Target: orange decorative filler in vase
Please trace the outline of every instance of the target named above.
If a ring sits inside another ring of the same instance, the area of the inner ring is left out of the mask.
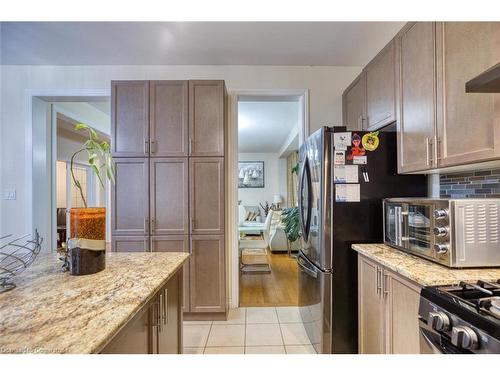
[[[78,238],[96,240],[106,240],[106,208],[102,207],[95,207],[91,208],[70,208],[70,238]]]
[[[75,129],[88,131],[88,139],[83,143],[82,148],[74,153],[71,158],[70,169],[73,183],[79,194],[84,207],[70,209],[70,237],[68,241],[69,267],[71,275],[85,275],[95,273],[105,269],[106,222],[106,207],[87,207],[86,195],[80,182],[76,177],[73,168],[75,157],[80,153],[88,153],[88,164],[102,187],[105,187],[102,179],[107,178],[114,183],[115,167],[111,154],[109,145],[107,141],[100,141],[97,132],[86,124],[77,124]]]

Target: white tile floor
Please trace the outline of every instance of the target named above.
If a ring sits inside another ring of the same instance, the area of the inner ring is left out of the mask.
[[[315,354],[302,324],[298,307],[281,307],[251,308],[231,309],[227,321],[208,321],[198,322],[184,321],[184,354]]]

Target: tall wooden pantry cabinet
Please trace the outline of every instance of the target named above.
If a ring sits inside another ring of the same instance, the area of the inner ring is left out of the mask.
[[[205,80],[186,81],[112,81],[112,149],[116,164],[116,181],[112,193],[112,251],[190,252],[190,262],[184,266],[184,314],[187,319],[224,319],[227,311],[226,292],[225,221],[225,115],[226,89],[223,81]]]

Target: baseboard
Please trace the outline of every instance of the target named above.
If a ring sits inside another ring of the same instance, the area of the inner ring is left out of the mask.
[[[186,313],[186,311],[183,315],[183,320],[186,321],[223,321],[227,320],[227,312],[215,313]]]

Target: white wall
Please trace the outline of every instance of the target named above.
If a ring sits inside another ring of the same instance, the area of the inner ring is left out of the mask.
[[[341,125],[341,93],[362,69],[358,67],[320,67],[298,66],[7,66],[1,66],[2,81],[0,146],[1,150],[1,168],[2,190],[5,186],[5,181],[17,189],[17,200],[3,201],[0,226],[3,233],[14,233],[32,230],[28,226],[26,176],[31,174],[25,170],[26,161],[25,154],[25,128],[29,121],[27,113],[27,96],[29,90],[110,89],[110,80],[136,79],[225,79],[228,90],[263,89],[309,89],[309,116],[310,130],[313,131],[323,125]],[[9,213],[13,212],[19,213],[14,217]]]
[[[284,203],[286,202],[287,191],[286,188],[286,159],[279,159],[279,155],[276,153],[239,153],[239,161],[264,161],[264,173],[265,177],[264,184],[264,188],[238,188],[238,199],[241,200],[243,205],[258,206],[260,202],[264,205],[267,200],[269,204],[273,203],[273,198],[275,194],[281,195]]]

